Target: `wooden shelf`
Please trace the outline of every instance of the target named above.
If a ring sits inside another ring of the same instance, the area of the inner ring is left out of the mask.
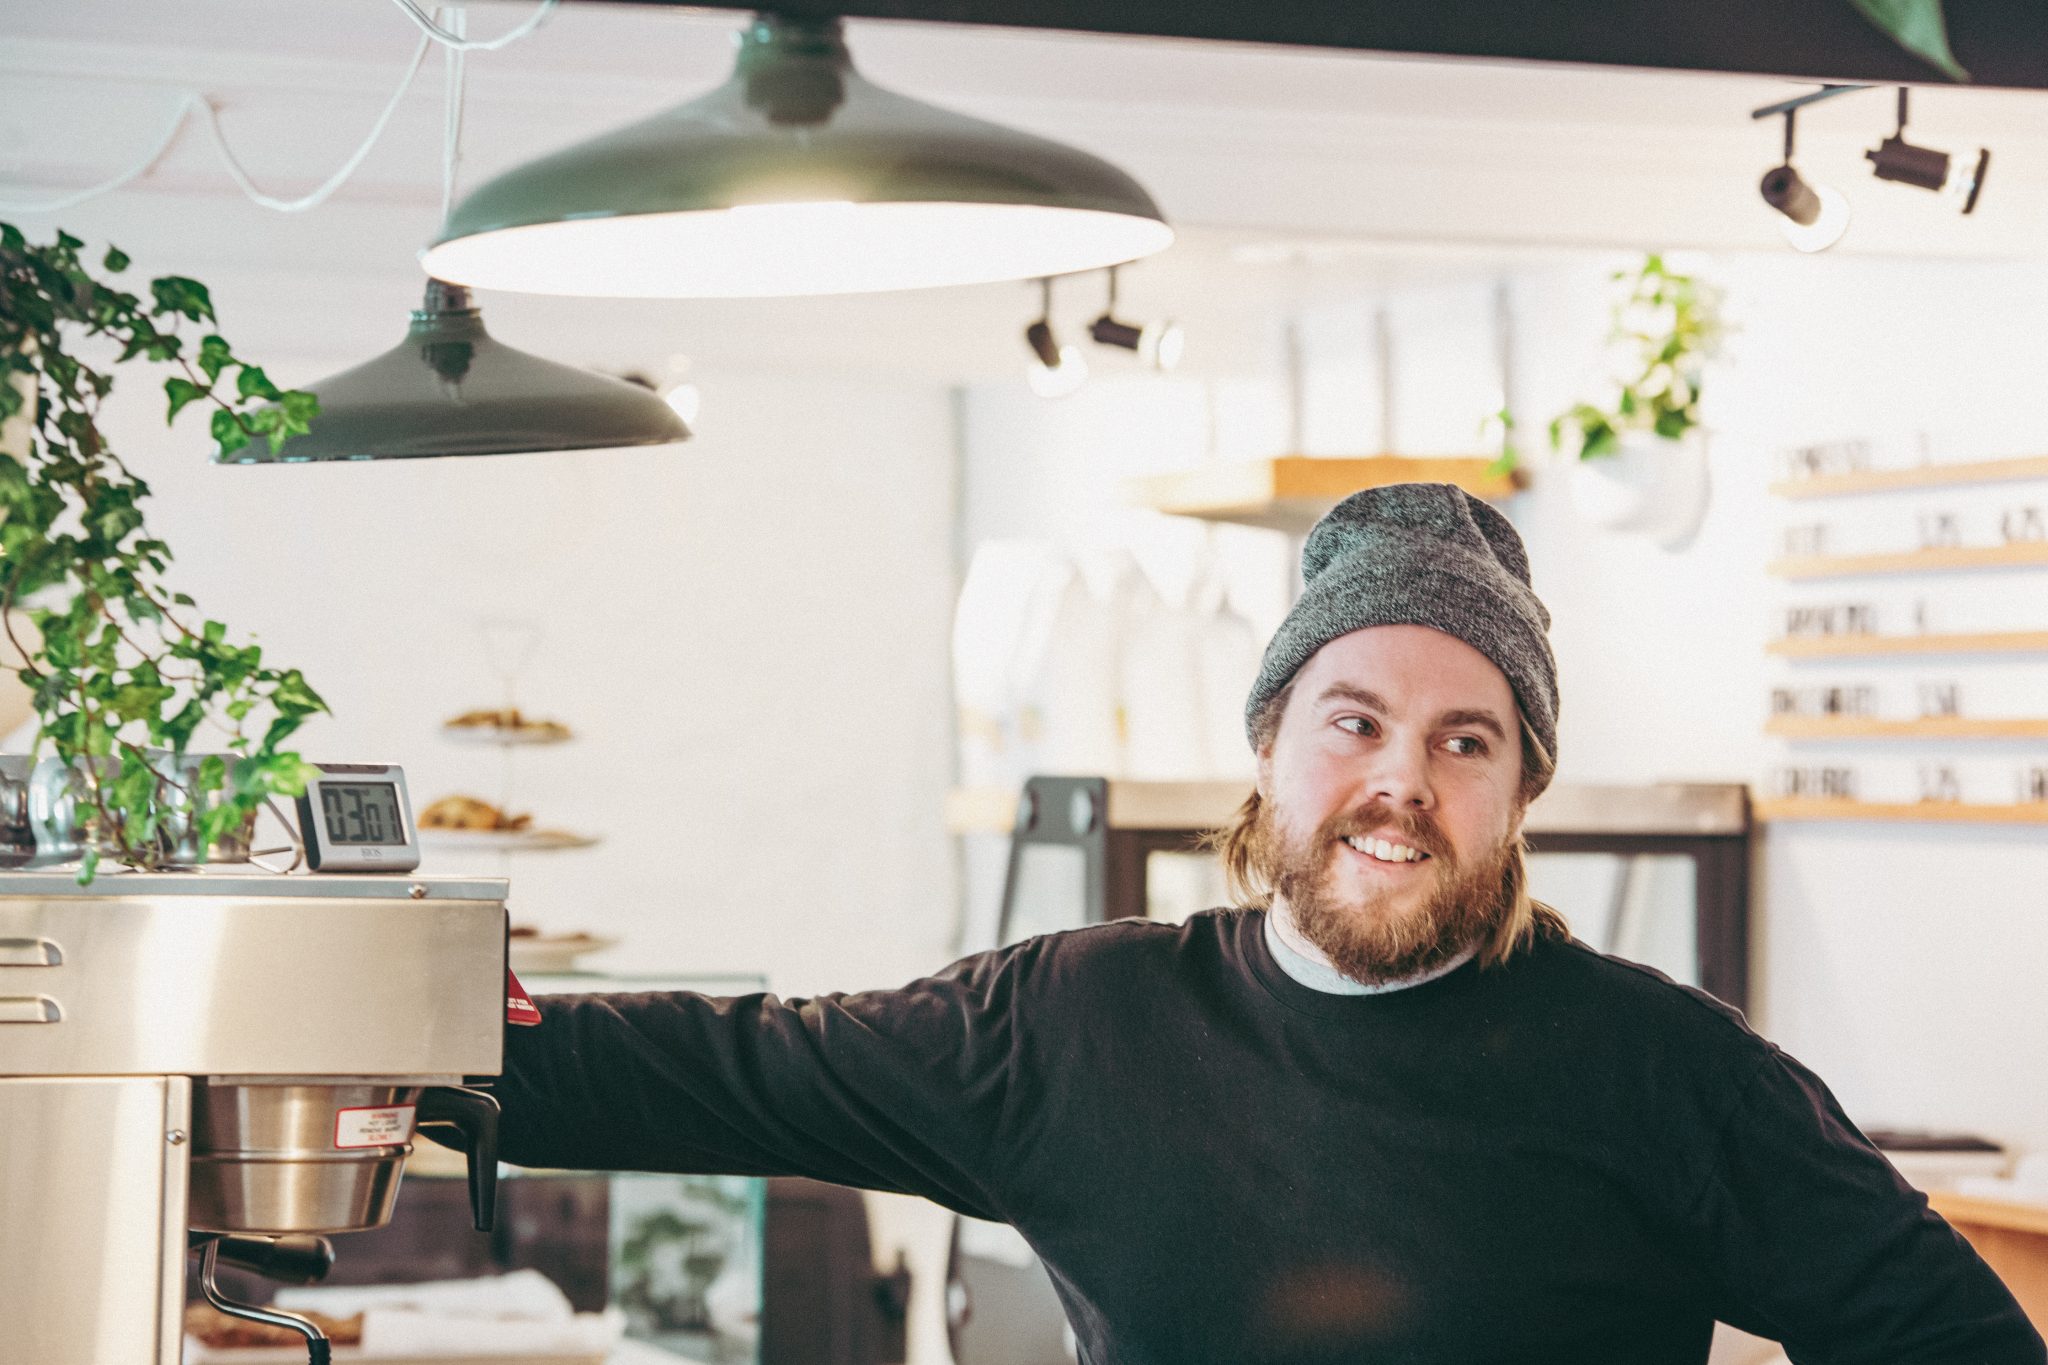
[[[1790,498],[1811,498],[2032,479],[2048,479],[2048,455],[1974,462],[1930,465],[1888,470],[1860,471],[1775,482],[1770,485],[1771,493]]]
[[[1107,826],[1113,829],[1150,830],[1206,830],[1226,825],[1251,792],[1251,781],[1137,781],[1117,779],[1108,784]],[[945,822],[950,833],[1009,833],[1014,829],[1019,791],[1007,788],[954,788],[945,799]]]
[[[1489,473],[1492,457],[1427,458],[1386,455],[1362,457],[1310,457],[1294,455],[1261,460],[1219,463],[1184,471],[1129,480],[1126,493],[1132,502],[1169,514],[1304,533],[1339,500],[1361,489],[1411,481],[1447,482],[1482,498],[1497,499],[1514,493],[1518,485],[1512,476]]]
[[[1741,784],[1667,784],[1619,786],[1562,783],[1551,786],[1531,806],[1523,827],[1528,834],[1621,833],[1691,837],[1744,835],[1750,828],[1748,792]],[[1208,830],[1228,824],[1250,792],[1250,781],[1132,781],[1113,779],[1108,784],[1108,826],[1115,829]],[[1009,788],[981,787],[950,790],[945,801],[945,821],[951,833],[1010,833],[1015,825],[1018,791]]]
[[[1926,802],[1885,804],[1836,799],[1788,798],[1757,801],[1754,815],[1760,822],[1825,821],[2024,824],[2048,825],[2048,803],[1970,804],[1955,802]]]
[[[1799,556],[1778,558],[1770,563],[1767,570],[1773,576],[1790,579],[1808,579],[2034,566],[2048,566],[2048,542],[2034,541],[1991,546],[1945,548],[1875,554],[1840,556]]]
[[[1954,1225],[2004,1283],[2036,1326],[2048,1325],[2048,1204],[1986,1197],[1944,1191],[1929,1194],[1931,1208]]]
[[[1950,1222],[2000,1228],[2048,1236],[2048,1205],[2012,1201],[2004,1199],[1942,1191],[1930,1194],[1929,1201],[1932,1208]]]
[[[1891,636],[1874,634],[1779,638],[1766,646],[1769,653],[1794,659],[1951,654],[2048,652],[2048,631],[2017,631],[2013,632],[1942,634]]]
[[[1781,715],[1772,717],[1766,724],[1767,733],[1791,740],[1819,740],[1887,739],[1915,740],[2002,739],[2048,740],[2048,718],[1933,717],[1917,719],[1885,719],[1851,716],[1811,716]]]

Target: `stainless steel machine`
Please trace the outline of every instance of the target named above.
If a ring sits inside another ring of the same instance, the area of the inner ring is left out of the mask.
[[[12,1365],[179,1365],[188,1254],[202,1255],[208,1296],[222,1311],[298,1330],[314,1363],[326,1359],[326,1341],[303,1318],[227,1301],[212,1284],[219,1261],[303,1279],[315,1276],[333,1253],[315,1238],[380,1226],[388,1219],[417,1127],[447,1124],[470,1153],[472,1211],[480,1228],[491,1224],[495,1169],[495,1103],[463,1082],[500,1071],[508,985],[504,881],[420,878],[409,806],[397,769],[330,767],[300,805],[300,829],[317,864],[391,869],[274,875],[217,863],[197,872],[134,874],[107,868],[87,887],[54,861],[52,826],[40,823],[38,848],[23,850],[23,769],[0,766],[0,865],[32,870],[0,872],[0,1361]]]

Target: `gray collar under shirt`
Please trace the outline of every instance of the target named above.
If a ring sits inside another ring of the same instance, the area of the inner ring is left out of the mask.
[[[1477,952],[1476,946],[1465,950],[1449,961],[1406,978],[1375,985],[1362,984],[1344,975],[1318,953],[1302,938],[1289,921],[1285,932],[1278,926],[1286,911],[1276,909],[1268,912],[1264,927],[1264,936],[1268,949],[1282,970],[1295,981],[1312,989],[1335,995],[1367,995],[1391,992],[1422,984],[1447,974],[1470,960]]]

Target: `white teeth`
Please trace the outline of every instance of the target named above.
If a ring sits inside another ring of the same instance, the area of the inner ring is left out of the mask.
[[[1418,850],[1409,846],[1392,843],[1388,840],[1364,838],[1353,836],[1346,839],[1347,843],[1355,849],[1381,861],[1390,862],[1401,862],[1416,861],[1425,856]]]

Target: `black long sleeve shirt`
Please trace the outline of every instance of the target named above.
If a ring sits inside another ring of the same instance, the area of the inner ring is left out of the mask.
[[[1129,920],[1045,937],[971,958],[899,990],[795,1000],[674,993],[543,998],[540,1027],[508,1029],[502,1154],[525,1165],[794,1175],[925,1196],[975,1217],[1014,1224],[1046,1263],[1089,1365],[1187,1365],[1540,1362],[1699,1365],[1716,1318],[1783,1342],[1798,1365],[2043,1365],[2045,1347],[2001,1282],[1847,1120],[1821,1081],[1711,998],[1574,942],[1542,941],[1498,969],[1469,964],[1422,986],[1342,997],[1295,983],[1269,955],[1260,912],[1219,911],[1174,927]]]

